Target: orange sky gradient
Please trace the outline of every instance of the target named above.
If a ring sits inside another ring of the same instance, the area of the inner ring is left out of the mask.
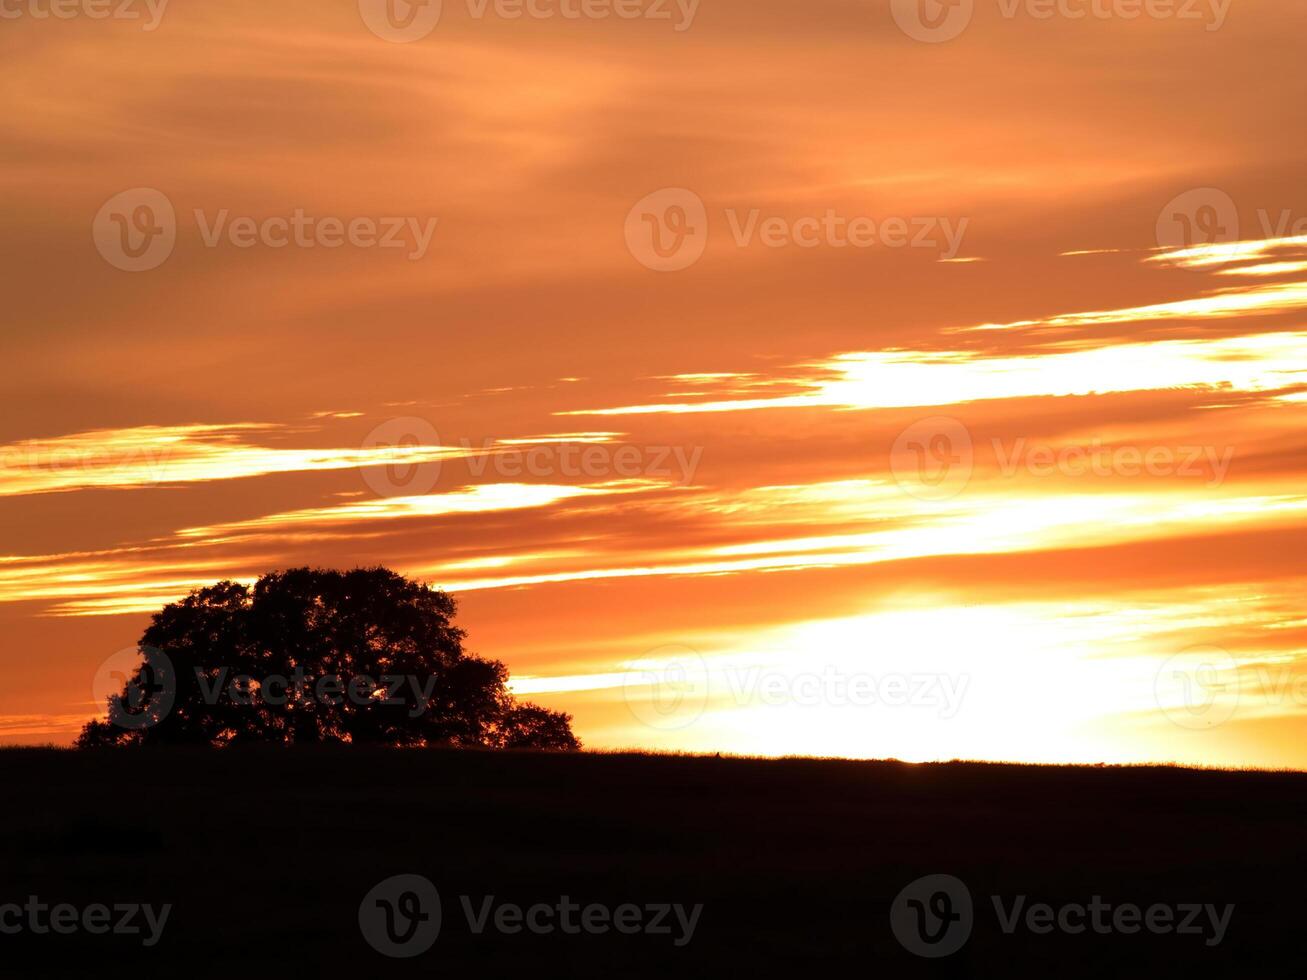
[[[92,715],[96,669],[139,636],[152,610],[205,584],[297,565],[386,565],[457,593],[471,650],[507,662],[519,693],[571,714],[587,747],[932,759],[1183,763],[1307,768],[1307,135],[1307,76],[1298,69],[1307,10],[1299,0],[1200,2],[1194,16],[1120,16],[1131,4],[1066,0],[1046,19],[1015,0],[977,0],[958,36],[931,42],[911,36],[900,0],[716,0],[666,5],[672,17],[502,16],[495,3],[446,0],[429,35],[398,44],[369,30],[358,0],[200,3],[170,0],[152,31],[136,20],[35,16],[26,2],[0,22],[4,315],[0,349],[0,743],[69,742]],[[175,245],[158,267],[131,273],[107,260],[92,225],[118,194],[154,189],[175,208]],[[317,220],[402,219],[402,248],[239,242],[234,220],[290,222],[298,212]],[[686,266],[662,272],[655,233],[678,227],[665,202],[690,203]],[[854,243],[857,218],[876,241]]]

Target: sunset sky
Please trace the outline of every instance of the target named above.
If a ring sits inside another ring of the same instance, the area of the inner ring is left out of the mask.
[[[48,16],[49,0],[0,2],[4,322],[0,345],[0,743],[67,742],[101,707],[91,693],[102,664],[136,642],[152,611],[202,585],[298,565],[386,565],[456,593],[470,650],[506,662],[520,694],[571,714],[586,747],[886,757],[1307,767],[1307,78],[1300,68],[1307,10],[1301,0],[958,0],[534,0],[534,5],[458,0],[423,7],[369,0],[133,0],[138,17]]]

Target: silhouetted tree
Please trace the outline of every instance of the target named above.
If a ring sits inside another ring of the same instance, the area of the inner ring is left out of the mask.
[[[339,571],[302,568],[266,575],[251,588],[228,580],[197,591],[157,613],[139,643],[142,661],[119,694],[109,699],[109,720],[87,723],[77,742],[80,747],[159,744],[336,743],[578,750],[568,715],[516,701],[508,691],[505,665],[463,651],[464,632],[452,624],[457,605],[451,596],[382,568]]]

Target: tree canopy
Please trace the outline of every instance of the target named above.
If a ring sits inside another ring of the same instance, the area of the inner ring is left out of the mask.
[[[507,688],[508,673],[504,664],[467,653],[463,648],[464,632],[453,624],[457,603],[447,594],[383,568],[342,571],[301,568],[267,574],[250,587],[227,580],[199,590],[156,613],[137,646],[142,659],[119,693],[109,698],[109,719],[87,723],[77,742],[82,747],[165,744],[328,743],[573,750],[580,747],[566,714],[515,700]]]

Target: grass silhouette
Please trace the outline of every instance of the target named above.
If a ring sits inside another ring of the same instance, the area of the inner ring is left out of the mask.
[[[626,753],[544,753],[261,746],[247,749],[90,751],[15,749],[0,752],[0,775],[12,804],[0,810],[0,905],[34,895],[49,903],[142,902],[175,906],[161,942],[151,949],[126,936],[0,935],[0,950],[11,965],[35,956],[35,976],[370,976],[768,976],[811,971],[906,976],[1178,975],[1184,971],[1256,973],[1296,951],[1304,855],[1299,829],[1307,804],[1307,776],[1291,773],[1188,770],[1162,767],[1069,767],[728,758]],[[1003,933],[997,925],[990,895],[1050,902],[1234,903],[1231,928],[1215,948],[1198,936]],[[462,915],[461,895],[529,906],[567,896],[582,903],[703,903],[693,940],[678,948],[667,935],[474,934]],[[365,943],[358,929],[359,902],[378,881],[403,872],[424,875],[441,892],[444,923],[436,945],[414,960],[387,960]],[[971,941],[946,960],[919,959],[900,947],[889,927],[889,905],[910,880],[940,872],[966,881],[976,905]]]

